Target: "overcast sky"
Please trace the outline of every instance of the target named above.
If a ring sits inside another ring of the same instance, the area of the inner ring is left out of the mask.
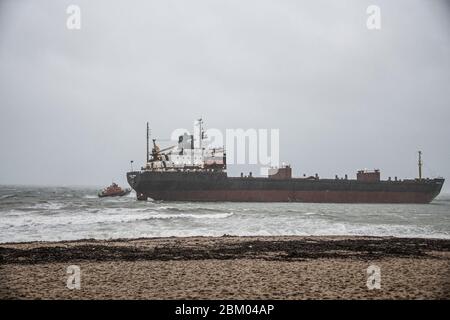
[[[206,126],[220,129],[233,128],[280,128],[280,160],[293,164],[295,175],[320,173],[321,178],[347,174],[352,178],[360,168],[381,168],[383,178],[394,175],[403,178],[417,176],[417,149],[424,151],[425,175],[450,177],[450,0],[391,0],[385,1],[343,0],[297,1],[277,0],[219,0],[110,1],[0,0],[0,184],[106,185],[113,179],[123,184],[130,160],[135,159],[135,168],[143,164],[145,155],[145,122],[149,120],[155,137],[168,137],[175,128],[191,128],[194,120],[202,115]],[[71,3],[81,7],[81,30],[68,30],[66,9]],[[366,9],[371,3],[381,7],[381,30],[368,30]],[[230,173],[238,175],[241,168],[231,168]]]

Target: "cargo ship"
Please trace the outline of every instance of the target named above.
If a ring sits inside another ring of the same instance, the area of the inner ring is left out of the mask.
[[[342,178],[327,179],[319,178],[318,174],[308,177],[293,177],[291,165],[284,165],[278,168],[269,168],[267,177],[256,177],[251,174],[234,177],[228,177],[227,172],[226,153],[224,148],[206,148],[201,145],[205,136],[200,118],[199,123],[200,128],[198,137],[185,134],[179,137],[177,145],[162,149],[156,144],[156,139],[152,139],[153,147],[150,153],[149,146],[149,126],[147,122],[147,160],[145,165],[138,171],[132,169],[127,175],[128,184],[136,191],[138,200],[189,201],[271,202],[347,203],[430,203],[440,192],[444,183],[444,178],[423,178],[421,152],[418,153],[418,177],[411,179],[393,179],[381,180],[380,170],[358,170],[355,179],[350,179],[346,176]]]

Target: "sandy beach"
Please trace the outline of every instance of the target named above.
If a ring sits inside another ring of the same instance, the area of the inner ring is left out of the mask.
[[[372,237],[236,237],[225,236],[219,237],[160,238],[50,242],[15,243],[0,244],[0,299],[6,299],[450,299],[450,240],[406,238]],[[67,268],[72,265],[79,265],[81,273],[80,289],[67,289]],[[367,268],[373,264],[380,268],[380,289],[369,290]]]

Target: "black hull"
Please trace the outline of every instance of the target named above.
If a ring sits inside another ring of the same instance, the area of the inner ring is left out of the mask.
[[[131,187],[136,191],[138,199],[144,200],[150,198],[157,200],[186,201],[232,201],[255,202],[306,202],[329,203],[429,203],[439,194],[445,179],[433,179],[366,182],[356,180],[326,179],[303,179],[295,178],[282,180],[267,178],[248,177],[244,178],[238,177],[227,177],[226,173],[220,172],[171,172],[138,171],[127,173],[127,180]]]

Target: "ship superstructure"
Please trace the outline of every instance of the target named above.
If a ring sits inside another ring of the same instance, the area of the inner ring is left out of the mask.
[[[190,135],[186,133],[178,137],[178,144],[161,149],[156,143],[157,139],[152,139],[152,148],[150,153],[149,148],[150,132],[149,125],[147,122],[147,160],[146,165],[141,169],[148,171],[167,172],[171,172],[175,171],[179,172],[214,171],[222,171],[226,170],[226,155],[224,147],[208,148],[205,143],[207,137],[203,128],[203,121],[199,118],[198,123],[199,128],[198,135]]]

